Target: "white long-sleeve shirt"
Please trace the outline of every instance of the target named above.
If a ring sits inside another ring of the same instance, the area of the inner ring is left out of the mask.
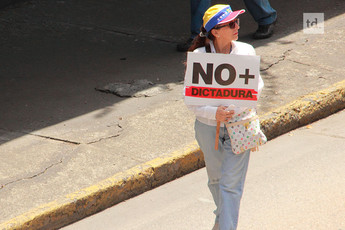
[[[213,126],[216,126],[217,124],[215,116],[218,107],[214,106],[201,105],[187,105],[188,109],[192,111],[193,111],[196,116],[196,119],[205,124]],[[256,55],[255,49],[250,45],[246,43],[236,41],[232,41],[232,49],[231,54],[244,55]],[[248,107],[237,107],[233,105],[231,105],[227,108],[230,110],[234,110],[235,111],[235,115],[240,113],[244,111]],[[262,90],[264,86],[264,82],[259,74],[259,82],[258,93],[257,98],[259,99]],[[206,53],[205,47],[201,47],[193,51],[196,53]],[[210,43],[211,53],[216,53],[215,48],[212,41]],[[222,127],[225,124],[221,124]]]

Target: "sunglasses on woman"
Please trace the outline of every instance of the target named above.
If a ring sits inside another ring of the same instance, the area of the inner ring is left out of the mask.
[[[228,24],[222,26],[216,27],[213,29],[218,29],[229,26],[231,29],[234,29],[237,23],[237,25],[240,25],[240,21],[239,18],[236,18],[236,19],[232,21]]]

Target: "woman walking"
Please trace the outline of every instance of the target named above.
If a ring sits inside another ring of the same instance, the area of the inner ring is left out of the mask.
[[[224,123],[236,121],[246,119],[249,117],[239,116],[245,111],[251,111],[250,114],[256,113],[255,108],[249,108],[238,106],[220,106],[216,107],[212,106],[188,105],[188,108],[195,113],[196,117],[195,126],[195,134],[199,145],[204,154],[208,179],[208,185],[216,205],[214,230],[234,230],[237,228],[240,204],[250,155],[250,150],[246,150],[240,154],[235,154],[232,149],[231,142],[228,131]],[[205,13],[203,19],[203,24],[200,34],[195,38],[193,43],[189,50],[198,53],[215,53],[245,55],[255,55],[255,50],[251,45],[236,41],[238,40],[239,20],[238,16],[246,11],[243,10],[232,11],[230,5],[219,4],[210,7]],[[217,134],[217,122],[221,122],[219,133],[218,150],[215,149],[215,141]],[[260,75],[259,78],[259,87],[258,98],[264,85]]]

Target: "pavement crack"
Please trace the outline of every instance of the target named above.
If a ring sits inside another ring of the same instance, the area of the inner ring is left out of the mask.
[[[119,124],[117,124],[117,127],[120,128],[120,129],[117,134],[111,136],[100,138],[97,140],[86,143],[87,144],[92,144],[100,142],[104,140],[110,139],[113,138],[120,136],[122,131],[123,131],[123,127]]]
[[[77,27],[81,29],[84,28],[89,28],[102,31],[118,34],[133,37],[137,37],[139,36],[135,33],[127,31],[121,31],[121,29],[117,28],[116,29],[116,30],[103,27],[95,25],[88,25],[73,23],[61,22],[57,22],[57,24],[71,26]],[[147,34],[140,33],[140,37],[145,38],[147,38],[163,42],[170,43],[176,43],[175,41],[167,40],[169,39],[162,38]]]
[[[10,20],[4,19],[5,18],[0,18],[0,22],[1,20],[2,22],[10,24],[11,23]]]
[[[41,135],[37,134],[30,133],[26,133],[26,134],[34,136],[43,138],[56,141],[67,143],[70,144],[79,145],[82,143],[66,140],[63,139],[57,138],[46,136]]]
[[[101,138],[97,140],[86,143],[87,144],[92,144],[100,142],[104,140],[110,139],[116,137],[120,136],[120,134],[115,134],[117,135],[113,135],[108,137]]]
[[[312,133],[320,136],[324,136],[338,139],[345,139],[345,137],[344,136],[336,135],[332,135],[316,132],[310,132]]]
[[[310,66],[308,67],[312,66],[312,65],[304,63],[297,61],[293,60],[289,60],[295,63],[307,66]]]
[[[301,62],[295,60],[289,59],[290,62],[291,60],[291,62],[306,66],[310,67],[314,67],[315,69],[316,65],[317,65],[317,68],[330,72],[334,72],[333,69],[327,68],[326,68],[323,66],[318,65],[316,64],[309,64]]]
[[[286,51],[282,54],[284,55],[279,56],[277,61],[269,65],[264,69],[260,69],[260,71],[266,71],[275,65],[276,65],[285,60],[287,56],[287,54],[293,50],[294,49],[290,49]]]
[[[4,184],[0,184],[0,190],[9,185],[12,184],[25,180],[29,180],[37,177],[44,174],[45,173],[51,168],[57,165],[62,163],[62,159],[59,160],[59,161],[53,164],[52,164],[44,169],[44,170],[38,173],[28,177],[23,178],[8,182]]]

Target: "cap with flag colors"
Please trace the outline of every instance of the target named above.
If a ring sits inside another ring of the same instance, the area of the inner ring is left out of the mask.
[[[211,6],[205,13],[203,17],[203,25],[207,32],[208,32],[214,27],[219,24],[221,24],[232,21],[233,20],[239,15],[245,12],[245,10],[244,9],[236,11],[232,11],[230,5],[220,4],[216,4],[218,5]]]

